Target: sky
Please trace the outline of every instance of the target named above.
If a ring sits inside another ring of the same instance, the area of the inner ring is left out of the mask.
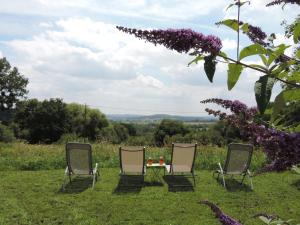
[[[197,1],[183,0],[33,0],[12,0],[8,1],[0,0],[0,57],[6,57],[12,66],[16,66],[21,74],[29,79],[28,90],[28,98],[36,98],[40,100],[52,98],[61,98],[68,103],[75,102],[99,109],[106,114],[167,114],[191,116],[207,116],[204,110],[207,106],[199,102],[208,98],[219,98],[235,100],[239,100],[250,106],[255,106],[254,83],[261,74],[248,70],[243,72],[236,86],[229,92],[227,88],[227,66],[219,62],[213,83],[209,82],[204,72],[202,62],[197,65],[186,66],[194,57],[172,51],[135,38],[116,29],[115,25],[145,29],[190,28],[205,35],[212,34],[220,37],[223,43],[223,50],[233,57],[236,53],[236,33],[225,27],[217,27],[214,23],[227,18],[236,18],[236,8],[226,9],[227,5],[232,2],[221,0],[201,0]],[[275,32],[279,43],[283,42],[289,44],[293,42],[284,38],[284,28],[279,24],[284,20],[291,22],[299,12],[299,8],[293,6],[286,6],[283,11],[280,6],[270,7],[264,7],[270,1],[260,0],[251,0],[251,4],[243,7],[241,14],[241,20],[260,27],[268,34]],[[246,37],[242,37],[240,45],[244,47],[252,43]],[[276,96],[280,89],[278,84],[272,97]],[[251,62],[257,62],[254,57]]]

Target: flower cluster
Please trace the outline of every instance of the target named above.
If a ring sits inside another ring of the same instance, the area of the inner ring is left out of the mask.
[[[180,53],[186,53],[192,50],[197,54],[206,53],[210,53],[215,55],[220,52],[222,46],[222,42],[218,37],[211,35],[206,36],[201,33],[194,31],[190,29],[178,29],[156,30],[150,30],[152,31],[134,29],[118,26],[116,28],[126,33],[131,34],[138,38],[143,39],[152,43],[162,45],[169,49],[175,50]]]
[[[238,222],[229,216],[222,212],[222,211],[218,206],[213,203],[206,200],[200,201],[201,205],[202,204],[208,205],[215,214],[216,216],[219,220],[222,225],[242,225],[242,224]]]
[[[263,45],[263,46],[267,46],[267,43],[265,41],[267,37],[267,34],[265,32],[264,33],[260,27],[254,26],[249,24],[248,27],[248,31],[246,32],[244,32],[249,38],[253,43],[257,43]],[[233,19],[232,21],[234,22],[239,24],[239,26],[241,26],[245,23],[241,21],[238,22],[237,20]],[[217,25],[222,25],[224,21],[219,21],[221,22],[214,23]]]
[[[229,115],[223,112],[210,109],[205,110],[210,114],[220,118],[221,120],[225,120],[235,127],[239,129],[241,135],[246,138],[250,139],[253,143],[261,146],[264,150],[268,159],[271,163],[264,168],[263,167],[263,171],[278,170],[276,171],[284,170],[292,166],[292,165],[300,163],[300,133],[287,133],[282,131],[276,130],[265,125],[255,121],[255,115],[257,115],[257,108],[249,108],[244,104],[238,101],[234,101],[218,99],[209,99],[201,102],[204,103],[214,103],[219,105],[229,110],[234,113]]]
[[[266,33],[262,31],[260,27],[249,25],[248,30],[248,32],[246,33],[249,38],[252,42],[260,44],[264,46],[265,46],[268,44],[264,41],[267,37]]]
[[[291,4],[296,4],[300,5],[300,0],[275,0],[271,2],[266,5],[267,6],[279,5],[283,3],[284,4],[290,3]]]

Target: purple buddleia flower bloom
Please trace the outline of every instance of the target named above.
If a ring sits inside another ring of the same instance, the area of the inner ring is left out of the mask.
[[[266,33],[261,30],[262,29],[256,26],[249,25],[248,30],[248,32],[246,33],[249,38],[253,43],[257,43],[262,45],[265,46],[268,44],[264,41],[267,37]]]
[[[131,34],[138,38],[143,39],[156,45],[162,45],[169,49],[174,50],[180,53],[187,53],[191,51],[195,53],[209,53],[215,55],[219,53],[222,47],[222,42],[218,37],[211,35],[206,36],[202,33],[196,32],[190,29],[177,29],[157,30],[153,30],[149,31],[145,30],[140,30],[118,26],[117,25],[117,29],[126,33]]]
[[[282,131],[277,130],[273,128],[268,128],[266,125],[255,122],[254,118],[258,113],[257,108],[249,108],[244,104],[239,101],[234,101],[219,99],[208,99],[200,102],[203,103],[214,103],[219,105],[226,109],[228,109],[234,114],[228,115],[224,113],[219,110],[218,111],[209,109],[205,109],[210,114],[220,118],[222,120],[226,120],[233,126],[239,129],[241,136],[250,140],[255,144],[261,146],[265,153],[268,159],[271,163],[264,168],[259,171],[264,172],[274,170],[279,171],[284,170],[289,168],[293,165],[300,163],[300,133],[289,133]]]
[[[217,218],[218,218],[222,225],[243,225],[237,221],[224,213],[222,211],[218,206],[213,203],[206,200],[203,201],[200,201],[201,205],[202,204],[208,205],[215,214]]]
[[[271,2],[266,5],[267,6],[279,5],[283,3],[284,5],[289,3],[292,4],[296,4],[300,5],[300,0],[275,0]]]

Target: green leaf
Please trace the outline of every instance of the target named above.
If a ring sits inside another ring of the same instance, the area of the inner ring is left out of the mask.
[[[263,216],[259,216],[260,221],[261,220],[266,224],[270,224],[271,220],[271,219],[266,218],[268,217]]]
[[[265,66],[268,66],[268,62],[266,57],[263,55],[259,55],[263,62]]]
[[[260,113],[263,114],[264,112],[265,111],[270,99],[272,91],[272,89],[276,80],[268,75],[264,75],[263,77],[262,75],[258,81],[256,81],[254,89],[255,93],[256,100]]]
[[[295,24],[294,28],[293,39],[295,44],[299,42],[300,34],[300,22],[296,23],[298,24]]]
[[[209,55],[211,56],[208,56],[204,57],[205,62],[204,63],[204,69],[207,76],[210,82],[213,82],[213,78],[215,73],[216,67],[216,65],[215,56]]]
[[[277,95],[274,101],[273,112],[271,118],[271,122],[274,122],[277,118],[282,109],[284,109],[285,106],[286,108],[287,103],[291,101],[299,101],[300,99],[300,89],[294,89],[290,90],[286,90],[282,91],[279,95]]]
[[[244,23],[241,27],[241,28],[244,33],[248,33],[249,29],[249,24],[248,23]]]
[[[225,60],[228,61],[227,57],[228,59],[228,57],[226,53],[221,51],[218,53],[220,57],[221,57]]]
[[[200,61],[204,59],[204,56],[200,55],[197,56],[197,57],[188,63],[188,67],[189,66],[194,63],[197,64],[199,60]]]
[[[226,19],[228,20],[221,21],[216,24],[220,25],[221,24],[226,26],[236,31],[238,31],[239,26],[237,21],[232,19]]]
[[[259,44],[253,44],[249,46],[248,46],[241,50],[239,60],[243,59],[244,58],[249,56],[261,54],[265,54],[267,50],[261,45]]]
[[[282,44],[278,46],[277,45],[276,49],[269,54],[269,58],[267,64],[268,66],[271,65],[272,61],[273,63],[275,59],[276,60],[280,55],[284,54],[285,50],[291,46],[284,45],[286,44]]]
[[[253,67],[264,70],[267,74],[268,69],[267,71],[267,68],[261,65],[257,64],[250,64],[249,66]]]
[[[298,59],[300,59],[300,47],[296,52],[296,54],[295,54]]]
[[[293,167],[292,165],[292,171],[293,171],[300,175],[300,167],[298,167],[294,165]]]
[[[235,85],[236,84],[243,69],[243,66],[239,64],[233,63],[229,63],[228,66],[228,77],[227,82],[228,90],[231,90]]]
[[[237,4],[233,3],[229,5],[228,6],[226,9],[226,11],[230,8],[236,5]]]

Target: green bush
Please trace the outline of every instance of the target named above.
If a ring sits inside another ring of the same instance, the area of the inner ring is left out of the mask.
[[[14,134],[12,129],[11,129],[7,126],[3,125],[0,121],[0,142],[7,142],[5,143],[11,142],[15,140]]]
[[[82,137],[80,137],[74,133],[65,133],[67,134],[63,134],[57,142],[57,144],[64,144],[68,142],[84,142],[84,138]]]

